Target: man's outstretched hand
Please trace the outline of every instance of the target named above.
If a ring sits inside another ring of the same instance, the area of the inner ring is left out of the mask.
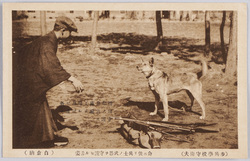
[[[77,92],[79,92],[83,91],[83,85],[79,80],[72,76],[68,79],[72,84],[73,84]]]

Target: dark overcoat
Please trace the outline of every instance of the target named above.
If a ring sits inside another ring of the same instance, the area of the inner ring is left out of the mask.
[[[24,47],[18,52],[18,56],[17,60],[14,65],[14,72],[13,76],[14,88],[13,113],[14,145],[16,147],[24,147],[28,146],[32,144],[38,144],[41,142],[52,140],[54,139],[54,133],[57,129],[52,117],[48,104],[46,97],[46,93],[49,89],[66,80],[70,77],[70,74],[65,71],[61,65],[59,60],[55,53],[57,53],[58,41],[54,31],[52,31],[46,35],[41,37],[29,44]]]

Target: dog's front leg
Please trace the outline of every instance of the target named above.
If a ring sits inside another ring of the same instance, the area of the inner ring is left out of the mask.
[[[169,110],[168,107],[168,99],[166,94],[160,94],[160,97],[163,103],[164,112],[165,116],[163,120],[161,121],[168,121]]]
[[[154,91],[152,91],[155,97],[155,107],[154,112],[151,112],[150,115],[156,115],[159,107],[160,102],[160,98],[159,94]]]

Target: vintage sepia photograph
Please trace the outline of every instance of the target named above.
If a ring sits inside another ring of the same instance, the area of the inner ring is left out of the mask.
[[[218,9],[210,4],[208,9],[191,7],[175,8],[162,7],[153,9],[145,7],[140,8],[140,4],[136,4],[138,9],[115,8],[107,7],[96,9],[92,7],[80,9],[67,7],[64,3],[65,8],[34,8],[30,4],[26,10],[23,3],[19,10],[9,4],[7,8],[10,17],[9,26],[3,25],[11,30],[10,44],[11,48],[5,49],[11,52],[9,56],[12,70],[9,74],[12,79],[10,93],[12,98],[9,109],[9,133],[8,148],[19,151],[18,155],[26,157],[43,157],[47,154],[53,157],[54,153],[67,152],[68,148],[73,152],[68,156],[92,157],[166,157],[171,156],[191,158],[238,158],[245,157],[246,147],[242,142],[247,142],[246,132],[246,123],[238,120],[246,120],[246,100],[244,95],[245,79],[239,77],[245,74],[246,42],[238,43],[247,39],[240,39],[238,31],[246,31],[246,24],[240,24],[242,12],[246,17],[246,6],[240,3],[235,9],[231,7]],[[176,154],[158,154],[165,150],[173,150],[179,149]],[[6,152],[6,156],[10,156],[10,152]]]

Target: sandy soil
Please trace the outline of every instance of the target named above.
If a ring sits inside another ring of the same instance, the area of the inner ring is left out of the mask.
[[[169,53],[164,52],[160,54],[150,52],[145,55],[129,53],[125,54],[108,50],[99,50],[94,54],[88,54],[88,48],[89,46],[87,42],[75,42],[74,44],[60,45],[58,55],[64,68],[70,73],[78,77],[84,85],[84,91],[81,93],[74,92],[74,88],[70,83],[66,82],[50,90],[47,94],[51,108],[54,109],[61,105],[69,106],[73,110],[59,113],[65,119],[60,124],[66,125],[58,132],[69,139],[69,144],[65,147],[56,147],[60,148],[139,148],[139,147],[128,143],[120,134],[118,130],[121,127],[117,120],[108,119],[111,116],[121,116],[125,117],[131,114],[138,119],[145,120],[154,120],[161,121],[163,114],[163,110],[160,110],[160,115],[153,116],[149,116],[149,112],[153,110],[154,104],[154,99],[153,95],[148,87],[147,81],[143,74],[137,71],[136,65],[140,63],[140,57],[146,60],[153,56],[155,59],[155,65],[160,69],[167,72],[172,71],[185,72],[189,71],[193,72],[197,72],[201,69],[200,65],[193,62],[180,59],[176,56],[178,52],[173,50]],[[237,121],[237,87],[234,83],[225,81],[222,74],[223,65],[219,65],[211,62],[208,74],[203,81],[203,99],[206,105],[206,112],[207,116],[206,120],[200,120],[201,109],[196,100],[192,112],[183,112],[170,109],[170,122],[187,124],[196,123],[217,124],[211,127],[205,127],[211,129],[218,130],[218,133],[213,133],[175,134],[179,137],[189,140],[189,143],[175,141],[167,137],[161,141],[161,148],[210,148],[214,149],[219,148],[238,148]],[[169,96],[169,101],[179,101],[189,106],[190,101],[185,92],[180,92]],[[103,47],[107,49],[116,47],[114,44],[100,43],[98,47]],[[188,53],[192,56],[192,51]]]

